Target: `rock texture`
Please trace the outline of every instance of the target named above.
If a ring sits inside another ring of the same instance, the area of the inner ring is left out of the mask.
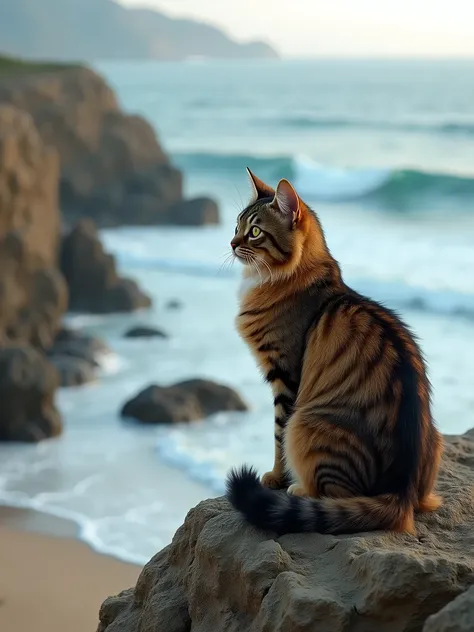
[[[57,372],[40,352],[27,345],[12,345],[0,348],[0,441],[19,441],[34,442],[60,434],[62,426],[60,417],[54,403],[54,396],[58,383]]]
[[[60,325],[60,320],[67,306],[67,291],[64,281],[56,267],[60,225],[57,197],[59,166],[56,152],[48,149],[42,141],[29,115],[13,107],[0,105],[0,342],[8,340],[22,340],[44,349],[50,345]]]
[[[231,388],[205,380],[196,379],[181,382],[169,387],[162,387],[155,385],[151,385],[129,401],[122,408],[121,415],[145,423],[165,424],[194,421],[201,419],[221,411],[247,411],[247,406],[238,394]]]
[[[100,313],[119,312],[127,312],[151,306],[151,299],[141,291],[135,281],[118,276],[114,257],[104,251],[102,244],[98,237],[95,225],[91,220],[86,219],[80,221],[69,234],[63,238],[60,259],[62,272],[67,282],[69,290],[69,307],[71,311]]]
[[[160,145],[150,124],[141,117],[125,115],[120,109],[114,93],[101,77],[90,69],[78,67],[65,68],[52,71],[10,73],[0,79],[0,100],[30,113],[45,143],[58,151],[61,167],[60,200],[64,216],[71,224],[84,215],[91,217],[101,226],[176,223],[193,225],[218,221],[217,206],[210,200],[198,200],[186,203],[183,199],[183,180],[181,172],[173,166]]]
[[[274,534],[259,532],[244,524],[225,499],[207,500],[191,510],[169,546],[159,553],[145,566],[136,587],[106,600],[101,609],[98,632],[272,632],[457,632],[472,630],[473,596],[474,576],[474,430],[461,437],[449,437],[438,485],[446,503],[438,512],[421,516],[417,522],[417,537],[383,532],[350,536],[290,535],[276,538]]]
[[[467,591],[448,604],[438,613],[429,617],[423,629],[423,632],[472,632],[474,629],[474,586]]]

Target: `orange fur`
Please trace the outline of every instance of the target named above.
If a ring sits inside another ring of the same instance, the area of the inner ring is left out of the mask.
[[[272,389],[275,401],[275,460],[273,469],[261,479],[264,486],[274,488],[287,486],[289,480],[296,480],[289,493],[316,499],[314,509],[323,527],[331,532],[356,529],[389,528],[398,531],[414,532],[413,511],[434,511],[442,501],[431,492],[435,483],[442,449],[442,440],[432,421],[430,409],[430,389],[421,353],[411,333],[397,315],[373,301],[357,294],[344,284],[338,264],[328,250],[319,220],[297,195],[287,181],[282,181],[275,192],[252,175],[255,199],[239,216],[233,244],[236,255],[246,263],[244,275],[256,280],[243,295],[236,323],[239,333],[249,346]]]

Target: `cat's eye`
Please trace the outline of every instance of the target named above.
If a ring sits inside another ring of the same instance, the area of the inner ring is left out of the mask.
[[[251,230],[251,236],[255,238],[259,236],[261,233],[261,229],[256,226],[253,226]]]
[[[236,225],[235,229],[234,234],[237,234],[238,230],[238,228]]]

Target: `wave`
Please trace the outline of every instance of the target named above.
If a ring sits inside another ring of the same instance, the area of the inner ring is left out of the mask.
[[[397,309],[419,311],[449,316],[460,317],[474,322],[474,293],[464,293],[454,290],[440,290],[410,285],[400,282],[378,279],[347,277],[348,284],[362,294],[370,296],[382,302],[393,306]],[[140,255],[122,250],[116,250],[115,254],[123,268],[132,269],[166,270],[167,272],[189,276],[223,278],[239,278],[241,273],[240,269],[234,267],[230,268],[221,268],[210,263],[199,261],[160,258],[152,254]]]
[[[380,131],[423,133],[434,133],[450,135],[465,135],[469,136],[474,135],[474,122],[437,122],[431,123],[427,122],[374,120],[361,119],[329,118],[301,115],[303,116],[291,116],[261,121],[260,125],[266,121],[272,124],[281,127],[309,129],[356,129]]]
[[[243,174],[247,166],[253,170],[263,179],[272,182],[284,177],[291,178],[301,195],[309,201],[346,202],[363,198],[393,209],[404,210],[414,207],[423,202],[434,205],[442,199],[456,200],[462,202],[474,199],[474,176],[431,172],[414,169],[396,169],[370,168],[348,169],[335,168],[322,165],[308,158],[285,156],[268,157],[240,154],[190,153],[175,155],[175,161],[179,166],[191,172],[205,172],[222,175]]]

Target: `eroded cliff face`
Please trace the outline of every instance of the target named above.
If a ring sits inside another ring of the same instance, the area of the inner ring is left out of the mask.
[[[11,106],[0,106],[0,402],[0,440],[35,441],[59,434],[62,428],[60,417],[54,403],[54,396],[58,383],[57,373],[42,352],[51,346],[60,327],[62,317],[67,307],[67,290],[65,281],[57,266],[60,231],[60,218],[57,200],[59,169],[57,152],[45,145],[28,114]]]
[[[40,137],[30,116],[14,107],[0,105],[0,342],[13,341],[25,342],[44,349],[50,346],[60,326],[60,320],[67,307],[67,293],[65,281],[57,268],[57,262],[60,233],[60,217],[57,198],[59,170],[57,151],[46,146]]]
[[[269,631],[274,632],[388,632],[467,632],[472,621],[472,587],[474,583],[474,430],[460,437],[449,437],[437,487],[445,500],[440,511],[418,517],[416,537],[382,532],[349,536],[326,536],[316,534],[277,536],[257,531],[246,525],[224,499],[207,500],[191,510],[169,546],[159,553],[145,566],[136,587],[106,600],[101,609],[98,632],[203,632]]]
[[[66,68],[52,72],[26,72],[2,77],[0,81],[0,102],[10,104],[30,114],[44,142],[57,151],[60,162],[60,204],[64,220],[70,224],[84,216],[90,217],[100,226],[158,224],[194,224],[215,223],[219,220],[217,206],[207,198],[194,199],[192,207],[183,197],[183,175],[172,163],[162,148],[151,125],[140,116],[127,115],[120,110],[114,92],[98,74],[85,67]]]

